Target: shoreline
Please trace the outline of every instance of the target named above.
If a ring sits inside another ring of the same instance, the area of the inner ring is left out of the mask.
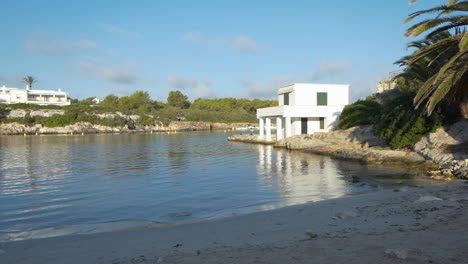
[[[436,187],[394,189],[291,206],[278,209],[185,224],[84,235],[78,235],[0,243],[0,263],[112,263],[116,264],[139,263],[299,263],[310,261],[321,263],[391,263],[404,260],[414,263],[446,263],[451,260],[455,263],[463,263],[468,261],[468,231],[465,227],[468,217],[468,183],[459,180]]]
[[[45,127],[40,125],[28,126],[17,123],[10,123],[0,124],[0,136],[19,135],[48,135],[79,134],[116,134],[151,133],[163,133],[186,132],[199,131],[203,132],[210,131],[215,131],[219,132],[224,131],[240,132],[243,130],[238,130],[236,129],[252,126],[253,124],[248,122],[232,123],[206,122],[204,121],[172,121],[166,127],[162,124],[151,126],[137,126],[131,129],[126,126],[122,127],[112,127],[92,124],[85,122],[81,122],[61,127]]]
[[[228,137],[228,141],[256,144],[267,144],[272,145],[276,148],[283,148],[289,150],[295,150],[329,156],[336,159],[357,161],[366,164],[381,164],[409,166],[415,166],[425,170],[432,179],[449,181],[455,178],[468,179],[468,151],[465,146],[468,141],[468,119],[463,119],[448,128],[439,128],[433,133],[427,133],[415,144],[414,149],[408,151],[391,149],[384,141],[373,134],[371,127],[366,126],[356,127],[344,130],[336,130],[328,132],[317,132],[312,135],[296,135],[277,141],[273,138],[269,141],[256,135],[233,135]]]

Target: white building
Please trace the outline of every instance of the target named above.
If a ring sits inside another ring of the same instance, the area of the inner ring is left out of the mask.
[[[277,141],[294,135],[307,134],[312,134],[315,132],[326,132],[337,126],[338,119],[344,107],[349,104],[348,93],[349,95],[349,85],[321,84],[297,83],[278,89],[278,96],[279,106],[258,109],[257,114],[260,130],[259,137],[271,142],[271,122],[274,117],[276,119]]]
[[[31,90],[28,85],[25,90],[17,88],[12,88],[4,86],[0,88],[0,103],[12,104],[21,103],[33,104],[44,105],[57,105],[59,106],[70,105],[70,101],[67,96],[67,92],[62,92],[60,88],[58,91],[50,90]]]

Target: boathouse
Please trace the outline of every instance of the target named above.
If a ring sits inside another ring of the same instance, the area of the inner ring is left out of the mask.
[[[257,110],[257,117],[259,120],[259,138],[267,141],[271,141],[272,119],[276,124],[276,137],[277,141],[294,135],[309,134],[316,132],[326,132],[336,127],[338,122],[339,117],[344,107],[349,104],[349,85],[325,84],[297,83],[278,89],[278,99],[279,105],[275,107],[261,108]]]

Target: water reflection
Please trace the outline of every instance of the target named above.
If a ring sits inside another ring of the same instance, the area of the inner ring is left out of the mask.
[[[376,189],[381,185],[391,184],[388,179],[397,176],[405,175],[405,181],[412,177],[410,172],[382,166],[367,166],[354,162],[337,161],[324,156],[274,149],[270,146],[244,144],[226,141],[226,134],[213,134],[203,133],[185,134],[96,135],[74,136],[0,136],[0,239],[23,239],[56,234],[65,234],[74,230],[89,230],[85,226],[94,226],[99,223],[130,223],[141,222],[175,223],[268,209],[337,197]],[[70,230],[55,230],[64,227]]]
[[[266,206],[265,208],[272,208],[301,203],[326,199],[343,196],[348,192],[351,185],[342,177],[340,177],[340,172],[334,161],[327,157],[298,152],[291,152],[284,150],[278,150],[268,145],[258,145],[258,160],[257,171],[260,183],[265,186],[272,185],[276,187],[282,198],[278,204]]]
[[[46,192],[53,192],[66,178],[70,171],[70,167],[66,165],[62,166],[53,166],[56,164],[63,164],[63,161],[70,161],[70,153],[67,148],[58,148],[50,149],[47,144],[44,144],[44,138],[10,137],[12,138],[0,137],[0,180],[3,182],[0,185],[0,195],[17,195],[27,193],[34,193],[39,191]],[[52,182],[56,185],[54,187],[48,184]]]

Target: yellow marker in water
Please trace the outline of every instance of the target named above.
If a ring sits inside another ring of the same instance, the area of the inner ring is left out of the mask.
[[[150,131],[150,134],[153,134],[153,131]]]
[[[82,132],[81,135],[84,136],[84,132]]]
[[[73,132],[70,132],[70,135],[73,135]]]
[[[23,136],[27,136],[26,132],[25,134],[24,132]]]

